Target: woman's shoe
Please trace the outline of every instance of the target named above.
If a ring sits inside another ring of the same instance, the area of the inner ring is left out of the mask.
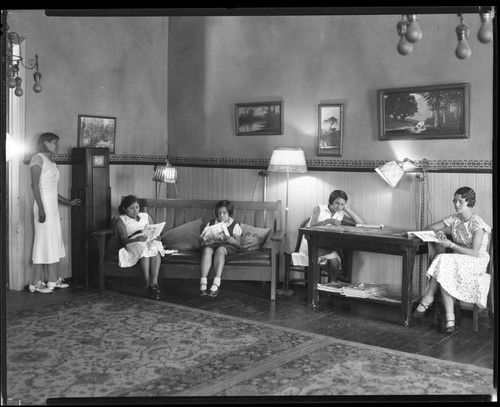
[[[48,288],[47,287],[42,281],[38,281],[37,284],[33,285],[29,284],[29,291],[33,293],[35,292],[42,293],[52,293],[52,290]]]
[[[423,317],[428,309],[432,306],[433,303],[428,304],[427,306],[422,303],[422,302],[418,305],[421,305],[424,309],[424,311],[419,311],[416,309],[413,311],[412,316],[414,318],[418,319]],[[418,309],[418,306],[417,307]]]
[[[159,300],[160,298],[160,291],[158,286],[156,285],[154,285],[150,287],[150,298],[152,299]]]
[[[218,286],[215,284],[213,284],[217,286],[217,288],[215,291],[209,290],[211,291],[207,294],[211,297],[216,297],[219,293],[219,286]]]
[[[447,320],[446,323],[445,329],[445,333],[452,333],[456,331],[456,329],[455,320]]]
[[[201,289],[201,284],[200,287],[200,296],[207,296],[208,294],[207,289],[205,288],[206,289]],[[204,284],[203,284],[204,285],[205,285],[206,288],[206,285]]]

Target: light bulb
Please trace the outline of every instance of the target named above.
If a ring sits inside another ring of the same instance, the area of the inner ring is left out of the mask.
[[[19,97],[23,95],[23,91],[21,87],[22,79],[20,77],[16,77],[16,88],[14,92],[15,95]]]
[[[423,35],[420,26],[418,22],[418,16],[414,14],[410,14],[412,15],[408,15],[408,17],[409,23],[405,34],[406,38],[409,42],[414,43],[421,39]]]
[[[33,74],[35,82],[33,89],[36,93],[40,93],[42,89],[41,82],[41,77],[42,75],[38,72],[36,72]]]
[[[455,51],[456,56],[460,59],[465,59],[469,58],[472,52],[467,40],[469,37],[469,30],[468,26],[463,23],[463,19],[461,17],[461,22],[456,28],[457,38],[459,42],[457,47]]]
[[[477,37],[479,41],[485,44],[490,43],[493,37],[493,29],[491,21],[491,14],[489,13],[480,13],[481,22],[482,22],[481,26],[478,32]]]
[[[16,87],[16,81],[14,76],[13,75],[11,69],[10,72],[8,74],[8,79],[7,83],[8,87],[13,89],[14,88]]]
[[[460,41],[455,51],[456,56],[460,59],[465,59],[469,58],[472,52],[472,51],[466,39],[464,39]]]
[[[398,22],[397,26],[397,30],[399,37],[400,35],[400,40],[397,46],[397,48],[398,52],[402,55],[406,55],[411,52],[412,52],[413,48],[413,45],[406,40],[405,34],[407,30],[408,23],[406,15],[403,15],[401,20]]]
[[[400,40],[397,46],[397,48],[398,52],[402,55],[406,55],[412,52],[413,48],[413,44],[407,41],[405,35],[401,35]]]

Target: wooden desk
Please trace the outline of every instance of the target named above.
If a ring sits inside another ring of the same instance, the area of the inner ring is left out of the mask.
[[[405,326],[409,325],[412,309],[412,278],[415,255],[427,253],[427,243],[416,237],[408,237],[406,231],[391,229],[379,229],[350,226],[327,226],[321,227],[300,228],[308,242],[309,254],[308,292],[307,298],[310,305],[315,306],[320,302],[317,287],[319,280],[318,247],[344,248],[344,254],[348,275],[352,274],[352,251],[354,250],[402,256],[402,274],[401,297],[401,319]]]

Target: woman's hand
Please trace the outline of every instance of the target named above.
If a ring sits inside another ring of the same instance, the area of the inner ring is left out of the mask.
[[[139,242],[146,242],[148,240],[147,236],[142,235],[138,235],[140,236],[137,236],[135,240]]]
[[[227,237],[226,236],[225,242],[229,244],[235,245],[237,242],[235,238],[231,236]]]
[[[83,203],[81,199],[79,198],[74,199],[69,201],[69,206],[79,206]]]
[[[46,215],[44,210],[43,207],[41,208],[39,208],[39,217],[38,222],[40,223],[44,223],[46,219]]]
[[[436,238],[439,240],[448,240],[446,235],[443,231],[439,231],[437,232],[436,233]]]
[[[328,224],[334,225],[336,226],[341,225],[341,221],[338,220],[333,218],[329,218],[325,220],[324,221],[325,225]]]

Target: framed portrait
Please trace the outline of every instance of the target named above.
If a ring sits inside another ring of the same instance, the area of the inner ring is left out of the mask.
[[[114,154],[115,150],[116,122],[116,118],[114,117],[78,115],[78,147],[108,147],[111,154]]]
[[[455,84],[403,88],[378,90],[379,120],[379,140],[436,139],[469,138],[470,115],[469,110],[469,84],[465,83]]]
[[[235,104],[235,113],[236,135],[246,135],[250,136],[259,135],[283,135],[283,125],[284,121],[283,114],[283,101],[277,101],[275,102],[243,103]]]
[[[342,157],[342,151],[344,127],[344,120],[343,116],[344,112],[344,104],[320,104],[318,108],[318,156],[327,156]]]

